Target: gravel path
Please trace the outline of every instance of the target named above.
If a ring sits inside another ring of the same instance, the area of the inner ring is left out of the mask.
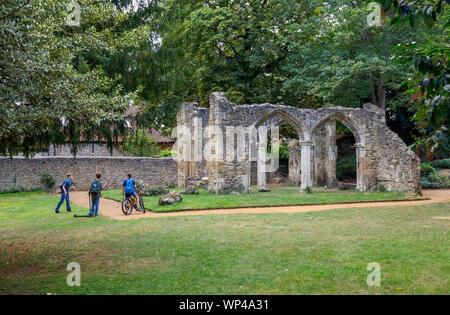
[[[419,205],[446,202],[450,202],[450,190],[423,190],[424,198],[428,198],[431,200],[405,201],[367,202],[348,204],[318,205],[288,206],[281,207],[259,208],[220,209],[212,210],[191,210],[169,213],[158,213],[148,212],[144,214],[135,211],[129,216],[125,216],[122,212],[120,203],[109,199],[101,198],[99,212],[103,216],[118,220],[128,220],[144,218],[153,218],[179,216],[198,215],[227,214],[245,214],[268,213],[296,213],[322,211],[326,210],[350,208],[356,208],[390,206],[396,206]],[[85,208],[89,208],[88,193],[85,191],[74,191],[70,193],[70,200],[77,205]]]

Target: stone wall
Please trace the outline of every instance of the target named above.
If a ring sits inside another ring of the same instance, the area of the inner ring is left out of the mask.
[[[227,100],[224,93],[216,92],[211,94],[209,109],[201,108],[195,103],[183,103],[178,116],[178,126],[185,125],[190,129],[193,136],[184,141],[183,147],[178,149],[179,156],[193,156],[195,134],[195,118],[204,117],[201,128],[208,127],[221,132],[212,132],[209,136],[210,147],[202,159],[209,158],[206,164],[209,178],[209,189],[219,193],[236,190],[243,193],[248,192],[251,180],[250,163],[255,156],[254,147],[258,162],[258,187],[264,187],[267,177],[260,175],[266,172],[265,159],[266,146],[250,137],[252,131],[260,126],[277,125],[281,123],[290,124],[298,133],[301,151],[300,173],[301,181],[301,190],[316,185],[336,186],[336,161],[337,153],[335,120],[342,123],[354,134],[357,163],[357,189],[361,191],[375,191],[381,189],[381,185],[388,190],[420,190],[420,159],[412,152],[407,150],[406,146],[400,138],[386,126],[385,113],[373,104],[365,104],[363,108],[333,107],[318,109],[308,109],[271,104],[236,105]],[[217,135],[225,135],[234,128],[245,130],[245,150],[241,150],[238,157],[236,148],[242,147],[238,136],[232,159],[225,159],[219,148],[225,148],[233,144],[229,137],[223,137]],[[194,163],[181,159],[178,165],[180,186],[185,185],[190,178],[202,173],[203,166],[198,162]],[[298,181],[292,177],[290,181]]]
[[[8,190],[15,187],[20,187],[28,189],[40,187],[40,178],[42,174],[46,172],[54,176],[57,181],[57,186],[65,178],[66,173],[72,173],[74,177],[74,185],[77,190],[85,190],[89,188],[90,184],[94,177],[96,172],[101,172],[103,176],[102,181],[107,185],[107,189],[121,188],[120,187],[128,172],[132,173],[134,178],[139,182],[151,185],[158,185],[166,183],[176,183],[177,175],[177,163],[171,158],[163,158],[159,159],[147,158],[142,158],[96,157],[82,157],[75,159],[71,157],[37,157],[29,159],[18,157],[12,160],[7,158],[0,158],[0,190]]]

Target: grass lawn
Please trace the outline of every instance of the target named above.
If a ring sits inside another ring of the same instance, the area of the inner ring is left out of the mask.
[[[250,207],[299,205],[320,204],[326,204],[352,202],[395,200],[401,200],[416,199],[420,197],[412,192],[378,192],[368,193],[349,191],[328,190],[316,188],[311,194],[299,194],[299,187],[287,186],[280,186],[276,187],[272,187],[270,192],[263,193],[257,192],[255,187],[253,193],[249,194],[233,195],[221,195],[211,194],[205,190],[200,190],[200,195],[183,195],[183,202],[168,206],[160,206],[158,203],[160,196],[143,197],[145,206],[155,212],[161,212],[187,210]],[[111,190],[102,192],[103,197],[119,201],[123,201],[122,190]]]
[[[450,254],[449,221],[441,218],[450,216],[450,203],[401,207],[383,207],[364,209],[346,209],[309,213],[287,214],[218,215],[188,216],[118,221],[104,218],[76,219],[64,212],[59,215],[51,213],[59,198],[43,193],[21,193],[17,194],[0,195],[0,293],[69,294],[315,294],[450,294]],[[372,288],[366,285],[367,265],[370,261],[381,264],[381,286]],[[81,287],[66,286],[67,266],[71,261],[81,264]],[[84,210],[74,206],[74,210]]]

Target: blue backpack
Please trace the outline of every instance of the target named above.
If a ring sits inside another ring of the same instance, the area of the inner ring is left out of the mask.
[[[101,189],[101,184],[99,180],[94,180],[91,184],[91,186],[89,192],[92,194],[98,195],[100,193]]]
[[[133,181],[131,178],[127,178],[129,179],[126,179],[125,189],[125,193],[132,193],[134,192]]]
[[[68,179],[66,179],[62,181],[60,185],[60,190],[63,191],[63,187],[65,184],[67,180]]]

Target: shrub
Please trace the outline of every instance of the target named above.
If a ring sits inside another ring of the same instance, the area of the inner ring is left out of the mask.
[[[436,168],[446,169],[450,169],[450,159],[443,159],[439,160],[436,160],[432,162],[432,166]]]
[[[304,191],[306,192],[304,193],[311,194],[312,192],[312,188],[308,186],[307,186]]]
[[[155,156],[157,158],[170,157],[177,156],[177,152],[173,150],[169,149],[165,149],[167,150],[162,150],[158,152]]]
[[[449,188],[447,187],[441,183],[435,182],[431,182],[426,179],[427,178],[422,178],[421,180],[421,184],[422,188],[427,189],[440,189]]]
[[[338,180],[341,181],[348,178],[356,178],[356,156],[352,156],[350,157],[344,158],[337,162],[336,167],[336,175]]]
[[[422,188],[431,189],[439,189],[450,188],[450,180],[446,177],[436,172],[432,172],[429,176],[421,178],[421,182]]]
[[[448,178],[436,172],[437,173],[433,173],[428,176],[428,181],[433,182],[439,183],[445,186],[446,187],[450,186],[450,182]]]
[[[290,150],[290,149],[289,145],[285,144],[282,144],[277,147],[275,147],[274,152],[271,152],[272,148],[273,147],[269,146],[267,151],[268,155],[272,157],[285,158],[289,158]]]
[[[43,185],[47,192],[53,189],[55,185],[56,181],[55,177],[48,173],[43,173],[40,179],[41,184]]]
[[[385,192],[386,190],[385,186],[382,184],[380,185],[379,186],[379,191],[381,192]]]
[[[123,144],[123,149],[125,154],[129,156],[144,157],[151,157],[155,156],[158,152],[159,148],[153,138],[147,134],[145,130],[137,130],[135,134],[129,135],[125,140]]]
[[[421,166],[421,176],[423,177],[427,177],[431,174],[436,172],[435,171],[434,167],[427,163],[422,163]]]

